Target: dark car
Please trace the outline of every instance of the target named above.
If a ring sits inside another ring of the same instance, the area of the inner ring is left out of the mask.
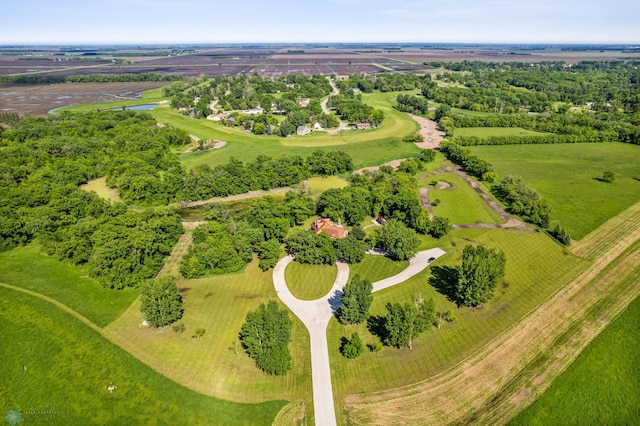
[[[430,263],[434,261],[435,260],[437,259],[435,257],[431,257],[428,259],[428,263]]]

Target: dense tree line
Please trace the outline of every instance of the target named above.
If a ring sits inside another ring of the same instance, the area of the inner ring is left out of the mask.
[[[374,90],[379,90],[380,92],[401,91],[405,91],[419,89],[425,82],[431,80],[429,75],[420,76],[412,73],[382,73],[367,75],[354,74],[350,75],[348,80],[338,81],[336,84],[340,89],[346,91],[350,89],[357,89],[365,93],[370,93]]]
[[[413,113],[421,115],[426,115],[428,111],[428,103],[427,99],[423,97],[419,97],[411,95],[399,95],[397,98],[397,109],[401,111],[406,112]]]
[[[373,126],[377,126],[381,124],[384,119],[384,115],[383,111],[374,108],[364,103],[359,99],[359,95],[355,97],[347,97],[342,94],[330,97],[328,105],[336,109],[336,113],[341,119],[350,123],[369,123]]]
[[[493,297],[494,290],[496,286],[504,277],[506,265],[506,257],[504,252],[486,247],[481,245],[477,246],[468,245],[464,248],[463,252],[461,265],[457,269],[457,279],[455,285],[455,297],[457,305],[468,306],[476,306],[486,302]]]
[[[185,77],[179,74],[142,73],[122,73],[120,74],[98,74],[76,75],[70,75],[66,77],[66,82],[79,83],[96,83],[119,82],[168,82],[181,80]]]
[[[441,144],[441,148],[442,150],[452,162],[461,166],[468,173],[479,179],[492,182],[496,180],[497,176],[492,165],[488,162],[474,155],[467,149],[465,149],[455,143],[450,142]]]
[[[175,282],[171,277],[163,277],[157,280],[150,280],[143,285],[140,297],[140,309],[149,325],[153,327],[162,327],[181,319],[184,311],[183,307],[182,298]]]

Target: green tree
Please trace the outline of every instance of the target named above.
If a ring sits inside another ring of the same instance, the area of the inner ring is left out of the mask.
[[[416,312],[415,307],[408,303],[401,304],[399,303],[387,303],[385,306],[388,313],[385,322],[385,343],[390,346],[394,346],[399,348],[404,347],[408,347],[412,350],[412,341],[418,334],[416,327]]]
[[[476,306],[489,300],[493,295],[496,284],[503,279],[505,273],[506,259],[504,252],[486,247],[481,245],[477,246],[467,245],[463,251],[462,262],[457,271],[458,278],[455,287],[456,302],[460,305],[467,306]]]
[[[357,357],[363,354],[365,349],[362,341],[358,334],[359,333],[353,333],[350,339],[342,338],[342,344],[340,350],[343,356],[347,358],[352,359]]]
[[[448,233],[451,227],[447,218],[435,216],[429,227],[429,234],[435,238],[440,238]]]
[[[299,263],[308,264],[333,264],[336,260],[336,253],[331,238],[324,232],[317,234],[310,230],[301,230],[287,238],[286,245],[287,254],[294,256]]]
[[[258,367],[269,374],[282,375],[288,372],[291,368],[291,357],[288,347],[291,337],[292,322],[286,310],[280,309],[275,301],[270,301],[266,304],[262,304],[254,311],[247,314],[245,322],[242,326],[239,335],[240,340],[250,357],[254,359]]]
[[[341,307],[337,310],[336,315],[340,322],[344,324],[358,324],[366,320],[369,315],[369,309],[373,300],[372,292],[373,288],[370,280],[362,279],[359,275],[355,275],[349,283],[345,285],[341,299]]]
[[[364,259],[366,247],[365,244],[360,241],[350,234],[343,238],[334,240],[333,242],[335,250],[336,258],[342,260],[347,263],[352,264],[359,263]]]
[[[179,292],[175,281],[169,277],[163,277],[157,280],[149,280],[143,287],[141,293],[141,305],[140,309],[149,325],[156,327],[161,327],[173,323],[181,318],[184,310],[182,304],[182,298]]]
[[[275,266],[280,256],[280,242],[276,239],[271,239],[258,244],[258,245],[256,250],[258,254],[259,260],[259,265],[260,269],[264,271],[271,268]]]
[[[609,170],[608,170],[603,173],[603,175],[602,180],[606,182],[610,183],[615,181],[615,174],[613,171]]]
[[[383,226],[376,230],[375,239],[375,246],[389,253],[394,258],[400,260],[407,260],[415,255],[420,242],[414,230],[407,227],[401,222],[392,218]]]

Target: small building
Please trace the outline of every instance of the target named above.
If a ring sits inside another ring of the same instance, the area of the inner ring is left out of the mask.
[[[296,130],[296,133],[299,135],[306,135],[310,133],[311,131],[311,129],[305,126],[298,126]]]
[[[313,129],[316,130],[320,131],[324,130],[321,123],[317,121],[314,121],[312,125]]]
[[[331,238],[340,239],[345,238],[348,234],[348,230],[340,224],[334,224],[330,219],[324,218],[320,218],[311,223],[311,228],[317,235],[325,231]]]
[[[305,107],[309,105],[311,99],[309,98],[299,98],[301,99],[296,99],[296,101],[300,107]]]
[[[371,123],[356,123],[356,129],[360,130],[371,129]]]

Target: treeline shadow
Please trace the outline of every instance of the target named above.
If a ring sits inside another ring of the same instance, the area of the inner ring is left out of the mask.
[[[432,276],[428,280],[429,284],[433,286],[437,291],[443,295],[450,301],[454,303],[459,307],[460,305],[460,301],[456,294],[456,284],[458,281],[458,270],[455,268],[447,266],[432,266],[431,269]]]

